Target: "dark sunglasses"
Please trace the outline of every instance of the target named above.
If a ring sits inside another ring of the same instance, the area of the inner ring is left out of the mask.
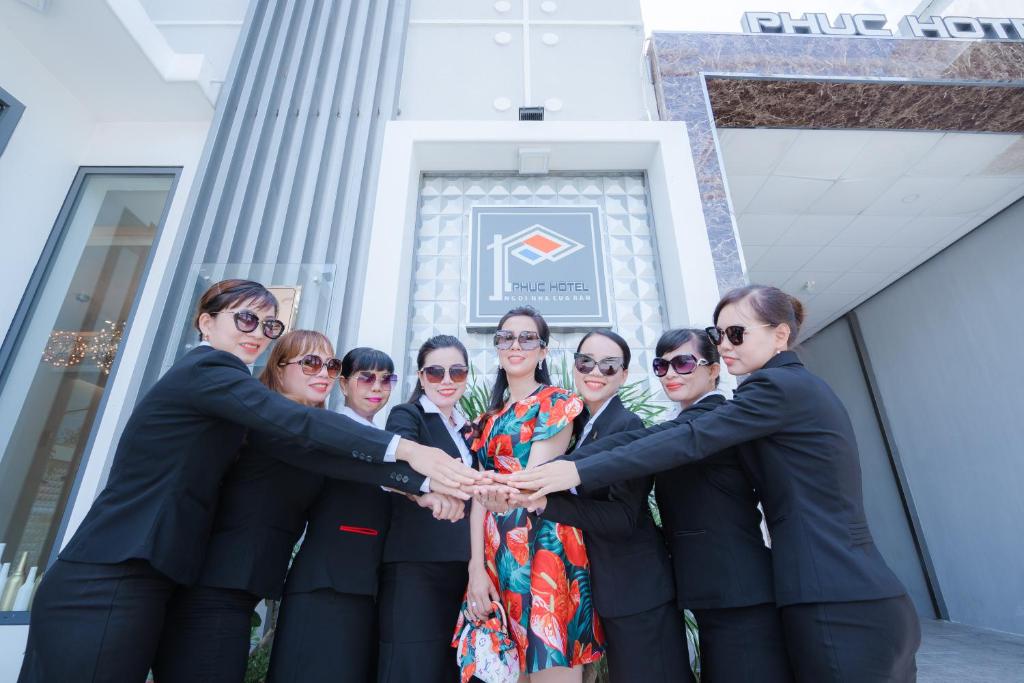
[[[502,350],[509,350],[517,340],[521,350],[527,351],[545,347],[547,343],[541,339],[538,333],[529,331],[520,332],[518,336],[513,332],[509,330],[498,330],[494,336],[494,344],[497,349]]]
[[[440,383],[444,380],[446,371],[452,382],[459,383],[466,381],[469,371],[467,366],[463,365],[453,365],[448,368],[437,365],[423,367],[421,371],[428,382],[432,384],[436,384]]]
[[[658,377],[664,377],[667,373],[670,366],[676,374],[683,375],[690,374],[695,371],[697,367],[709,365],[709,362],[705,358],[698,359],[694,356],[690,354],[682,354],[669,359],[659,358],[654,358],[652,362],[652,367],[654,374]]]
[[[398,375],[393,373],[384,373],[379,375],[375,373],[366,371],[362,371],[355,374],[353,378],[359,384],[368,387],[373,387],[379,380],[383,390],[391,390],[398,383]]]
[[[262,331],[264,336],[270,339],[277,339],[283,334],[285,327],[283,322],[274,318],[268,318],[261,320],[257,314],[249,310],[244,309],[233,313],[234,324],[239,331],[247,333],[253,331],[262,324]],[[210,315],[216,316],[218,312]]]
[[[765,324],[751,327],[736,325],[727,327],[724,330],[716,326],[709,327],[705,328],[705,332],[712,343],[717,346],[721,344],[724,338],[727,338],[732,345],[737,346],[743,344],[744,335],[746,330],[767,327],[774,327],[774,324]]]
[[[331,379],[335,379],[340,375],[342,367],[342,361],[337,358],[328,358],[326,361],[318,355],[313,354],[309,354],[296,361],[278,363],[281,367],[294,364],[299,365],[304,375],[314,376],[318,375],[320,371],[326,364],[327,376]]]
[[[619,357],[610,357],[604,358],[599,361],[588,355],[578,352],[574,354],[574,361],[575,369],[583,374],[589,374],[597,367],[600,373],[606,376],[612,376],[624,368],[623,358]]]

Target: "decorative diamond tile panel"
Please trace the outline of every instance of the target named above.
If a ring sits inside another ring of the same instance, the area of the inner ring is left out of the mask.
[[[525,177],[504,175],[459,177],[444,175],[425,175],[422,180],[417,219],[408,346],[403,355],[407,366],[399,370],[406,383],[403,394],[411,390],[415,375],[415,354],[422,341],[435,334],[455,334],[466,344],[478,381],[490,386],[498,367],[490,332],[468,332],[465,327],[468,301],[469,212],[476,205],[531,206],[596,206],[601,208],[601,232],[608,260],[614,329],[627,340],[633,353],[631,381],[646,380],[662,401],[666,400],[649,369],[658,337],[666,327],[663,302],[644,176],[640,174]],[[553,331],[549,361],[558,382],[557,369],[571,366],[571,356],[583,331]]]

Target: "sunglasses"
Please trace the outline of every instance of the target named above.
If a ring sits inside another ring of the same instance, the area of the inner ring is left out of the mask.
[[[604,358],[599,361],[588,355],[578,352],[574,354],[574,365],[576,370],[583,374],[589,374],[597,367],[600,373],[606,376],[612,376],[624,368],[623,358],[619,357],[610,357]]]
[[[337,358],[329,358],[325,360],[319,356],[314,354],[307,354],[297,361],[283,362],[278,365],[283,367],[294,364],[299,365],[304,375],[315,376],[319,374],[321,369],[326,366],[327,374],[328,378],[335,379],[340,375],[342,367],[342,361]]]
[[[423,367],[420,371],[429,383],[436,384],[443,382],[446,372],[453,383],[460,383],[466,381],[469,371],[468,367],[464,365],[453,365],[448,368],[437,365]]]
[[[270,339],[278,339],[283,333],[286,325],[280,320],[273,318],[268,318],[261,320],[257,314],[249,310],[244,309],[233,313],[234,324],[239,331],[247,333],[253,331],[262,324],[262,331],[264,336]],[[210,315],[213,316],[217,315],[217,312]]]
[[[653,373],[658,377],[664,377],[667,373],[670,366],[678,375],[685,375],[693,373],[697,367],[709,365],[709,362],[705,358],[698,359],[694,356],[690,354],[682,354],[669,359],[659,358],[654,358],[652,362]]]
[[[519,333],[518,336],[513,332],[509,330],[498,330],[494,336],[494,344],[497,349],[502,350],[509,350],[517,340],[520,349],[526,351],[533,350],[545,347],[548,343],[541,339],[537,332],[525,331]]]
[[[737,346],[742,344],[745,332],[749,329],[756,329],[766,327],[774,327],[774,324],[765,324],[751,327],[736,325],[727,327],[724,330],[716,326],[709,327],[705,328],[705,332],[712,343],[717,346],[721,344],[724,338],[727,338],[732,345]]]
[[[383,373],[379,375],[376,373],[366,371],[362,371],[355,374],[352,378],[360,385],[367,387],[373,387],[379,380],[382,390],[390,391],[398,383],[398,375],[393,373]]]

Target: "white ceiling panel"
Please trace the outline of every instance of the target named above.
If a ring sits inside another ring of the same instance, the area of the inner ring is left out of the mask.
[[[797,270],[819,251],[819,247],[811,246],[772,246],[758,260],[758,270],[775,271],[785,271],[791,273]]]
[[[847,272],[872,251],[872,247],[850,246],[836,246],[830,245],[823,248],[803,266],[809,270]]]
[[[734,212],[739,213],[743,212],[766,180],[767,176],[747,176],[737,175],[727,177],[728,190],[732,203]]]
[[[751,202],[747,205],[747,209],[754,213],[763,213],[790,214],[801,211],[823,194],[831,186],[832,181],[825,179],[797,178],[772,175],[767,179]]]
[[[928,203],[921,214],[928,216],[964,216],[982,211],[1015,189],[1019,191],[1022,185],[1020,178],[987,176],[961,178],[951,190],[941,194]]]
[[[1010,204],[1024,196],[1024,136],[904,131],[770,131],[758,129],[722,131],[725,169],[733,197],[735,215],[751,281],[776,285],[807,302],[809,315],[804,334],[805,338],[902,276]]]
[[[856,214],[862,212],[875,202],[878,198],[893,182],[892,178],[880,177],[882,178],[839,179],[814,202],[808,207],[809,211],[820,214],[834,213],[839,214]]]
[[[800,131],[785,129],[722,129],[718,134],[722,149],[722,154],[730,175],[766,175],[770,173],[785,151],[796,138]]]
[[[805,130],[800,133],[788,148],[772,172],[775,175],[809,178],[818,178],[833,179],[839,178],[852,161],[858,156],[873,134],[867,131],[823,130]],[[827,154],[822,153],[823,149],[828,150]]]
[[[844,171],[841,177],[845,179],[869,179],[897,177],[904,174],[924,156],[944,135],[940,132],[916,132],[911,135],[894,134],[890,131],[874,131],[860,153]]]
[[[850,215],[832,215],[804,214],[797,217],[789,228],[776,241],[775,245],[786,246],[823,246],[829,243],[847,227],[856,216]]]
[[[926,247],[936,243],[939,239],[964,223],[964,217],[918,217],[912,219],[904,225],[893,231],[881,241],[881,246]]]
[[[832,245],[843,246],[874,246],[880,244],[891,234],[897,232],[911,220],[908,216],[879,216],[861,215],[854,218],[846,228],[832,241]]]
[[[795,220],[796,215],[790,214],[768,214],[746,213],[737,217],[737,223],[743,245],[752,245],[771,246],[784,233]]]
[[[941,198],[944,193],[954,192],[961,179],[955,178],[916,177],[904,176],[894,180],[888,188],[863,213],[874,215],[898,215],[913,216],[919,214]]]
[[[955,133],[947,133],[908,171],[908,175],[946,178],[951,177],[963,177],[984,169],[992,160],[1000,155],[1022,137],[1017,135],[1001,134]]]

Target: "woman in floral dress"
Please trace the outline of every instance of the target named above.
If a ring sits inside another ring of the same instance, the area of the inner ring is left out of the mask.
[[[566,683],[582,681],[582,665],[600,660],[604,652],[604,637],[592,603],[589,563],[580,530],[541,519],[521,507],[493,513],[475,499],[471,514],[471,554],[466,612],[478,620],[486,617],[491,600],[500,601],[507,613],[524,680],[534,683]],[[545,462],[568,450],[574,418],[582,411],[582,402],[576,395],[551,385],[545,361],[550,330],[541,315],[530,307],[512,309],[501,319],[495,340],[501,366],[491,397],[490,410],[480,418],[480,434],[472,446],[482,468],[506,474]]]

